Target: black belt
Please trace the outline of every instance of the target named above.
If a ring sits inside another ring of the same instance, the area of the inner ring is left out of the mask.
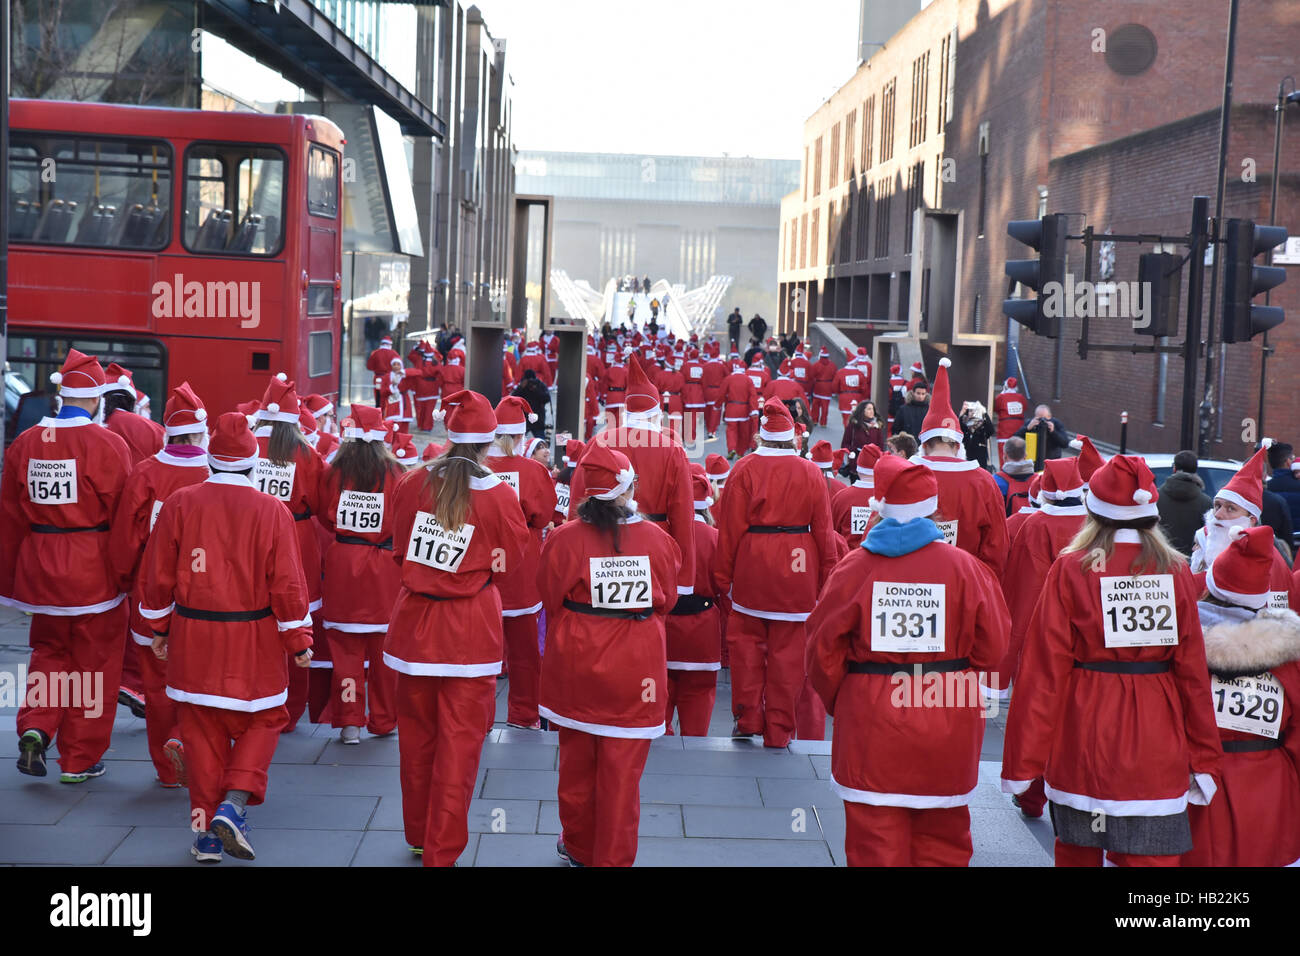
[[[670,611],[670,615],[682,616],[697,615],[715,606],[715,601],[711,598],[694,594],[680,595],[675,606]]]
[[[215,611],[190,608],[177,604],[174,609],[176,613],[182,617],[199,620],[218,622],[249,622],[262,619],[271,616],[273,610],[269,606],[261,609],[249,611]]]
[[[307,520],[313,515],[309,508],[308,510],[302,513],[291,513],[295,521],[302,521]]]
[[[668,514],[653,514],[647,513],[641,515],[642,518],[653,522],[668,522]]]
[[[922,673],[942,673],[962,670],[970,668],[970,661],[968,657],[924,662],[912,664],[893,662],[861,661],[847,661],[847,673],[865,674],[890,675],[911,670],[919,665]]]
[[[640,621],[648,620],[653,612],[649,610],[622,610],[594,607],[589,604],[579,603],[566,598],[563,602],[563,606],[569,610],[590,615]]]
[[[1276,739],[1258,738],[1260,739],[1222,741],[1222,748],[1225,753],[1241,753],[1266,751],[1281,748],[1283,744],[1281,739]]]
[[[393,540],[391,536],[382,541],[376,542],[362,537],[347,535],[336,533],[335,538],[337,543],[359,545],[364,545],[390,551],[393,549]]]
[[[63,534],[85,532],[110,532],[110,524],[106,522],[93,526],[69,527],[62,527],[44,524],[30,524],[29,528],[33,533],[52,534]]]
[[[434,601],[444,601],[461,599],[474,596],[472,595],[459,596],[455,595],[449,596],[435,595],[424,592],[415,591],[411,591],[412,594]],[[479,593],[486,589],[492,582],[492,577],[490,574],[481,588]]]
[[[1140,675],[1164,673],[1171,671],[1172,665],[1171,660],[1153,661],[1107,661],[1085,662],[1074,660],[1073,668],[1115,674],[1136,674]]]
[[[762,534],[791,534],[810,533],[810,525],[788,526],[760,525],[750,525],[747,530],[751,533]]]

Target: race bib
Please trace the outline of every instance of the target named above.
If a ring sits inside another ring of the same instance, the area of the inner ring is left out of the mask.
[[[155,500],[152,507],[149,525],[150,533],[154,528],[155,524],[163,504],[163,502]]]
[[[73,459],[48,460],[30,459],[28,463],[27,476],[28,497],[32,503],[44,505],[69,505],[78,503],[77,460]]]
[[[1105,647],[1173,646],[1178,643],[1178,625],[1174,600],[1174,583],[1171,573],[1135,577],[1103,577],[1099,579]]]
[[[945,543],[956,547],[957,541],[959,519],[954,519],[949,521],[936,521],[935,523],[943,535]]]
[[[1278,739],[1284,707],[1283,689],[1271,672],[1266,671],[1261,674],[1225,680],[1211,674],[1211,688],[1217,726],[1223,729],[1244,732],[1271,739]]]
[[[589,558],[590,587],[593,607],[620,610],[644,610],[652,607],[651,576],[649,557],[644,555],[619,555],[607,557]]]
[[[465,524],[458,531],[452,532],[441,526],[434,515],[418,510],[408,545],[406,558],[420,564],[451,573],[457,572],[467,552],[475,529],[473,525]]]
[[[291,502],[297,463],[278,465],[266,459],[259,458],[253,470],[253,483],[259,490],[286,503]]]
[[[345,490],[340,495],[336,511],[336,530],[343,531],[374,533],[379,532],[383,525],[384,505],[384,494],[377,492],[363,492],[352,490]]]
[[[498,472],[497,477],[512,488],[518,498],[520,493],[519,482],[519,472]]]
[[[693,380],[702,378],[703,368],[698,366],[690,368],[690,378]]]
[[[796,367],[794,370],[794,377],[797,379],[804,379],[806,376],[806,369],[802,367]]]
[[[749,377],[755,388],[762,388],[762,378],[758,376],[749,376]]]
[[[873,583],[871,618],[871,650],[877,652],[936,653],[945,651],[945,585],[934,583],[909,583],[877,581]]]
[[[859,376],[855,375],[850,375],[845,377],[845,386],[851,389],[855,389],[859,387]]]
[[[1020,402],[1008,401],[1006,406],[1007,408],[1007,414],[1013,416],[1021,416],[1024,410],[1023,406]]]
[[[557,500],[556,511],[566,515],[568,511],[570,503],[570,486],[566,484],[557,484],[555,487]]]
[[[1271,591],[1268,606],[1269,609],[1276,610],[1285,610],[1289,609],[1289,593],[1286,591]]]
[[[851,520],[850,535],[865,535],[871,512],[871,509],[865,506],[852,506],[850,516]]]

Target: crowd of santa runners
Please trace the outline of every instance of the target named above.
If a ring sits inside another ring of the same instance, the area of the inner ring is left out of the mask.
[[[369,358],[374,397],[340,407],[278,373],[238,408],[211,408],[184,382],[171,390],[158,423],[141,406],[128,370],[70,349],[54,380],[58,406],[7,449],[0,486],[0,602],[30,614],[29,690],[17,719],[20,773],[45,778],[54,747],[65,785],[104,775],[115,710],[36,693],[68,674],[92,675],[143,719],[159,786],[189,791],[175,818],[198,862],[255,858],[248,810],[269,798],[277,740],[307,723],[332,725],[345,747],[397,733],[405,840],[425,865],[452,866],[467,846],[469,804],[504,676],[508,726],[558,736],[559,857],[573,866],[629,866],[636,860],[641,778],[652,740],[665,734],[708,735],[724,666],[735,746],[779,748],[832,733],[830,789],[845,805],[850,865],[968,865],[972,854],[970,811],[989,714],[1007,708],[1001,785],[1025,816],[1051,816],[1057,864],[1286,866],[1300,861],[1300,580],[1287,542],[1262,518],[1269,487],[1291,494],[1291,447],[1265,440],[1207,505],[1179,551],[1152,470],[1140,455],[1103,456],[1088,438],[1058,434],[1039,471],[1025,449],[1029,403],[1009,378],[995,403],[996,427],[976,402],[953,409],[947,358],[891,370],[886,407],[876,414],[868,351],[755,347],[724,357],[718,341],[607,330],[588,339],[583,383],[563,381],[558,338],[505,337],[500,395],[465,388],[466,344],[457,335],[417,343],[403,360],[387,339]],[[544,440],[555,388],[582,393],[587,442]],[[989,467],[972,450],[972,434],[994,443]],[[702,454],[704,442],[724,433],[727,454]],[[813,441],[814,427],[830,425],[844,441]]]

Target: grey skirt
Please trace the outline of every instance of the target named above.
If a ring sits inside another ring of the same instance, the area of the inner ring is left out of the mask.
[[[1064,843],[1083,847],[1098,848],[1112,852],[1142,855],[1180,855],[1192,850],[1193,844],[1186,810],[1167,816],[1115,816],[1083,811],[1049,801],[1048,805],[1056,836]]]

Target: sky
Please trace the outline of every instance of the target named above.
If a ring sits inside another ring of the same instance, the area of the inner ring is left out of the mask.
[[[803,123],[857,68],[858,1],[849,0],[475,0],[494,39],[506,39],[506,67],[513,80],[513,136],[518,149],[800,159]]]

